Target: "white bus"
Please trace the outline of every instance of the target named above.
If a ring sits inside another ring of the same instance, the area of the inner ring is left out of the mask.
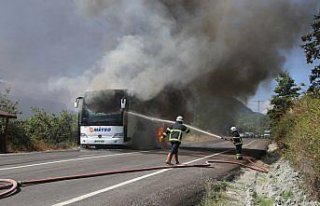
[[[100,91],[85,92],[84,96],[76,98],[75,105],[74,105],[78,110],[79,137],[78,142],[82,148],[103,146],[110,145],[115,145],[130,146],[139,149],[146,149],[158,147],[158,139],[155,133],[160,125],[134,116],[128,115],[130,101],[135,100],[137,107],[144,107],[144,104],[140,102],[135,98],[127,94],[126,90],[102,90]]]
[[[76,98],[75,105],[78,110],[79,140],[80,145],[84,147],[90,146],[105,145],[127,145],[130,141],[126,134],[126,118],[125,111],[128,110],[128,106],[126,92],[123,90],[105,90],[103,91],[98,91],[86,92],[84,96]]]

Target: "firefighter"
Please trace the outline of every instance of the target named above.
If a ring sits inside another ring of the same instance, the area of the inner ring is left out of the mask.
[[[166,164],[171,165],[173,164],[171,162],[173,155],[176,163],[177,164],[179,164],[178,155],[178,149],[181,143],[183,132],[188,133],[189,133],[190,129],[183,124],[183,118],[182,116],[178,116],[175,123],[166,129],[166,130],[163,134],[162,139],[168,137],[171,144],[171,149],[167,156],[166,160]]]
[[[240,135],[236,127],[232,126],[230,129],[232,136],[232,141],[234,144],[236,148],[236,158],[237,160],[241,160],[243,159],[242,154],[242,143],[243,145],[242,138],[241,139]]]

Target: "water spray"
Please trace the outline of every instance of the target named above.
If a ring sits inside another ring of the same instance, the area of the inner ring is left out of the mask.
[[[126,112],[131,115],[146,119],[152,121],[166,123],[171,123],[171,124],[175,123],[174,121],[162,119],[154,117],[152,117],[145,115],[130,111]],[[229,140],[220,136],[206,131],[190,125],[186,124],[184,124],[192,130],[199,132],[203,134],[224,140]]]
[[[174,121],[162,119],[154,117],[152,117],[141,114],[135,112],[127,111],[126,113],[130,114],[131,115],[146,119],[152,121],[166,123],[175,123]]]

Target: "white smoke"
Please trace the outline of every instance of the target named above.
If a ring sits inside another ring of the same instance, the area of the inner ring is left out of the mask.
[[[295,45],[302,29],[312,16],[306,15],[308,6],[315,6],[314,1],[303,2],[286,0],[253,1],[249,0],[236,1],[230,0],[189,0],[164,0],[160,1],[134,0],[81,0],[76,2],[80,11],[89,18],[93,19],[97,18],[104,19],[106,28],[112,29],[110,39],[117,39],[117,44],[111,49],[107,49],[104,56],[93,67],[77,77],[73,78],[64,77],[51,79],[50,84],[52,90],[67,91],[72,95],[82,93],[86,90],[115,89],[126,89],[130,90],[139,97],[146,100],[154,97],[168,85],[178,88],[194,84],[205,90],[217,88],[229,95],[235,95],[247,97],[253,95],[260,83],[275,76],[281,70],[285,59],[280,54],[280,50],[289,50]],[[223,86],[228,81],[228,86]]]

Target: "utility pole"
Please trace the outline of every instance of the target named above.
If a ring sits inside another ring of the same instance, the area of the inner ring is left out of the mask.
[[[259,130],[261,136],[262,128],[262,124],[261,119],[259,116],[257,120],[258,125],[257,125],[260,131]],[[260,109],[261,103],[265,102],[265,100],[257,100],[253,102],[257,102],[257,105],[258,113],[260,113]]]
[[[260,104],[265,101],[261,100],[255,100],[257,101],[253,101],[258,103],[257,104],[258,113],[260,113]]]

